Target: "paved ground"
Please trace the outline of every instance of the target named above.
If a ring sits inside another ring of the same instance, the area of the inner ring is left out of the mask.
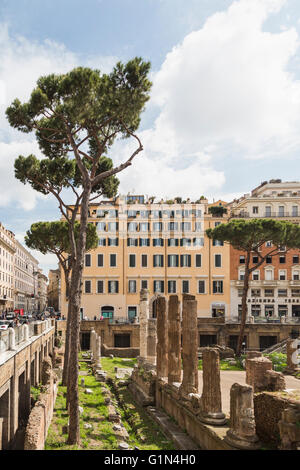
[[[221,376],[222,398],[222,406],[224,414],[229,414],[230,408],[230,389],[232,385],[237,382],[242,385],[246,384],[245,383],[245,377],[246,375],[244,371],[221,371]],[[300,380],[297,379],[291,376],[285,376],[286,384],[287,389],[296,389],[300,390]],[[199,393],[202,394],[202,371],[199,371]]]

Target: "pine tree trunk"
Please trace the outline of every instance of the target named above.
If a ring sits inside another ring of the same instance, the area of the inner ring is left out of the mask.
[[[67,386],[68,380],[68,369],[69,357],[70,345],[71,315],[71,305],[72,305],[69,298],[68,299],[68,305],[67,322],[66,335],[65,344],[64,359],[64,363],[62,379],[62,384],[63,386]],[[70,282],[66,280],[66,292],[68,292],[70,288],[68,284]]]
[[[80,322],[81,291],[82,277],[86,244],[86,234],[88,222],[88,208],[91,191],[91,185],[85,185],[84,190],[84,194],[82,199],[80,221],[80,230],[77,245],[77,249],[76,258],[72,267],[70,294],[70,302],[72,303],[71,312],[70,350],[69,359],[68,387],[69,393],[68,392],[70,414],[69,417],[69,429],[68,444],[75,445],[80,443],[79,416],[79,404],[78,381],[78,356],[79,344]]]
[[[239,357],[241,354],[242,349],[242,345],[244,337],[245,326],[247,317],[247,296],[249,285],[249,274],[250,252],[247,253],[247,254],[245,266],[245,273],[243,290],[242,303],[242,310],[241,319],[240,330],[236,354]]]

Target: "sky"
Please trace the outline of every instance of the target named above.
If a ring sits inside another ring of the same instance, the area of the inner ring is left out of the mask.
[[[144,148],[131,167],[119,174],[121,194],[132,192],[171,199],[177,196],[197,198],[204,194],[212,201],[221,198],[228,201],[250,191],[262,181],[277,178],[287,181],[299,180],[300,120],[300,0],[42,0],[0,0],[0,220],[23,243],[25,234],[33,222],[61,218],[56,201],[52,196],[42,196],[14,178],[14,160],[21,154],[42,156],[33,135],[21,133],[9,127],[5,114],[6,109],[17,96],[22,101],[28,99],[38,77],[52,73],[64,73],[79,65],[100,69],[104,73],[110,72],[117,61],[125,62],[137,56],[151,62],[152,95],[144,112],[138,133]],[[123,140],[116,143],[109,154],[116,164],[127,159],[132,149],[132,142]],[[34,252],[46,274],[57,266],[55,257]]]

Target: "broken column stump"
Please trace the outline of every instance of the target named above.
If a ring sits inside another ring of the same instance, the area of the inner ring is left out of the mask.
[[[237,383],[232,385],[230,392],[230,428],[225,437],[225,441],[236,448],[246,450],[246,449],[253,450],[260,448],[259,440],[256,434],[253,397],[253,390],[251,386],[244,386]]]
[[[183,370],[183,376],[182,383],[180,387],[180,394],[187,399],[189,394],[198,394],[198,341],[197,318],[197,303],[194,296],[188,295],[184,295],[183,298],[182,323],[182,348]]]
[[[218,350],[214,348],[205,348],[202,353],[203,381],[203,390],[201,398],[201,412],[198,418],[204,423],[216,425],[223,425],[226,421],[225,415],[222,411],[221,391],[220,370],[220,363]]]
[[[181,333],[180,310],[180,303],[177,295],[171,295],[169,299],[168,308],[168,382],[169,384],[181,382]]]

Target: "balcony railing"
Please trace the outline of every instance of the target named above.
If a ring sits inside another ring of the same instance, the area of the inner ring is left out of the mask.
[[[299,213],[295,213],[283,212],[285,213],[277,212],[269,212],[262,215],[258,214],[251,214],[250,216],[249,212],[242,212],[237,214],[233,213],[231,214],[230,218],[270,218],[279,217],[277,218],[294,217],[299,217],[300,215]]]

